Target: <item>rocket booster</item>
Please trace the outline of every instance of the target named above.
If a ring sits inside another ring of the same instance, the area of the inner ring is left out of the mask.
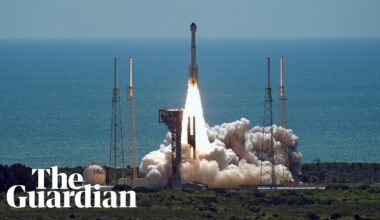
[[[191,37],[191,61],[189,67],[189,73],[188,80],[188,84],[192,86],[197,86],[198,82],[198,66],[196,63],[196,48],[195,37],[195,33],[197,29],[197,27],[195,23],[193,23],[190,25]]]

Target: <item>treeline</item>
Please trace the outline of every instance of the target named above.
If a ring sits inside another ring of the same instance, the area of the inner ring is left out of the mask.
[[[302,164],[302,175],[300,180],[305,183],[312,184],[318,184],[329,185],[334,184],[357,185],[364,185],[380,183],[380,163],[328,163],[316,161],[315,163],[306,164]],[[27,191],[34,190],[37,185],[37,175],[31,175],[32,168],[26,166],[21,164],[14,164],[10,166],[6,165],[0,165],[0,192],[4,192],[14,185],[25,185]],[[73,173],[82,173],[84,168],[79,166],[78,167],[68,168],[59,168],[59,171],[69,175]],[[130,176],[133,170],[128,167],[124,172],[120,169],[112,171],[108,175],[113,174],[117,176]],[[45,182],[48,187],[51,181],[50,177],[45,177]],[[105,167],[108,172],[111,168]]]
[[[37,180],[37,174],[32,175],[32,168],[26,166],[21,164],[14,164],[10,166],[6,165],[0,165],[0,192],[6,192],[11,186],[18,185],[25,185],[26,191],[30,191],[34,190],[37,186],[38,181]],[[125,176],[132,176],[132,170],[129,166],[125,169],[116,169],[105,167],[107,174],[107,178],[119,178]],[[75,167],[59,167],[59,172],[65,173],[68,175],[75,173],[83,174],[84,167],[79,166]],[[45,176],[45,184],[47,188],[51,186],[51,176]],[[19,188],[16,189],[19,190]]]
[[[32,172],[32,168],[26,166],[21,164],[14,164],[10,166],[4,165],[0,165],[0,192],[4,192],[8,190],[11,186],[16,185],[25,185],[27,191],[28,190],[32,190],[36,188],[37,184],[37,177],[30,172]]]
[[[311,164],[302,164],[302,176],[301,178],[302,182],[312,184],[322,184],[326,185],[333,184],[361,185],[380,183],[380,163],[337,163],[323,163],[318,161]]]

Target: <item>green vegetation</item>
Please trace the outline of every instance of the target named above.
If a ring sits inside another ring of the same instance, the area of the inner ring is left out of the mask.
[[[306,183],[315,184],[325,184],[323,185],[334,184],[358,185],[380,183],[380,163],[321,163],[317,162],[312,164],[302,164],[302,181]]]
[[[175,190],[164,189],[159,191],[154,190],[136,189],[138,208],[132,209],[80,209],[76,208],[66,209],[13,209],[7,205],[4,193],[0,195],[1,200],[0,207],[0,216],[4,219],[191,219],[208,218],[231,219],[340,219],[374,219],[380,219],[380,189],[369,187],[352,188],[329,187],[325,190],[283,191],[267,192],[245,191],[207,191]]]
[[[34,183],[33,176],[27,174],[31,169],[22,165],[0,166],[0,176],[2,193],[0,193],[0,219],[193,219],[208,218],[231,219],[380,219],[380,188],[375,186],[368,186],[373,183],[380,182],[380,164],[373,164],[324,163],[304,164],[302,180],[308,183],[319,184],[328,184],[326,190],[300,190],[296,191],[282,190],[271,192],[245,191],[214,191],[172,190],[168,189],[150,190],[143,188],[136,188],[138,209],[80,209],[76,208],[64,209],[33,209],[29,208],[19,209],[10,208],[6,201],[5,189],[11,185],[29,183],[32,190]],[[76,172],[82,173],[83,167],[60,168],[60,171],[70,174]],[[113,190],[127,190],[130,188],[118,185]]]
[[[302,175],[300,179],[302,182],[310,184],[326,185],[335,184],[341,184],[354,186],[361,185],[368,185],[376,183],[380,183],[380,163],[323,163],[317,162],[315,163],[302,165]],[[20,164],[13,164],[15,165],[8,166],[0,165],[0,192],[5,192],[10,186],[18,184],[26,185],[27,190],[31,190],[35,188],[37,183],[36,176],[31,176],[31,168],[25,166]],[[110,178],[111,174],[117,177],[126,176],[131,176],[132,170],[129,166],[124,170],[105,167],[108,173],[107,178]],[[59,167],[59,171],[69,175],[75,173],[83,173],[84,168],[80,166],[71,168],[65,167]],[[45,182],[49,185],[50,181],[50,177],[46,177]]]
[[[16,185],[25,185],[27,191],[28,190],[32,190],[36,188],[37,184],[37,179],[33,176],[31,174],[32,170],[33,169],[20,164],[15,164],[11,166],[6,166],[0,165],[0,192],[4,192],[8,190],[11,186]]]

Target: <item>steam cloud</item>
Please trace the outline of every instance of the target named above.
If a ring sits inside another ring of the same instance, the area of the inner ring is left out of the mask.
[[[257,126],[249,128],[249,120],[243,118],[234,122],[226,123],[212,127],[206,126],[207,134],[210,144],[206,152],[202,152],[196,160],[191,159],[190,153],[190,149],[188,145],[182,145],[182,152],[183,159],[180,168],[182,182],[196,182],[206,184],[211,188],[236,188],[240,185],[257,184],[272,184],[272,176],[270,127],[264,127],[265,131],[263,135],[263,127]],[[273,125],[273,141],[275,154],[274,161],[275,180],[277,184],[281,184],[294,181],[293,176],[301,174],[300,163],[302,155],[297,149],[298,137],[294,134],[292,130]],[[165,139],[161,145],[159,150],[153,151],[146,155],[142,160],[140,167],[140,172],[145,175],[145,182],[146,186],[155,188],[164,186],[168,184],[168,179],[171,174],[171,134],[168,132]],[[288,148],[289,162],[289,169],[286,168],[287,159],[286,155],[287,151]]]

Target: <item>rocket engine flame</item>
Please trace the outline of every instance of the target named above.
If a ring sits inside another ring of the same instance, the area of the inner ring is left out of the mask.
[[[188,117],[195,117],[195,126],[196,152],[197,156],[204,153],[208,152],[209,147],[210,143],[208,139],[205,120],[203,114],[203,109],[202,107],[200,93],[197,85],[190,85],[189,83],[187,94],[185,106],[183,115],[182,126],[181,141],[181,145],[188,144],[187,136],[188,122]],[[193,127],[193,123],[191,120],[190,126]]]

